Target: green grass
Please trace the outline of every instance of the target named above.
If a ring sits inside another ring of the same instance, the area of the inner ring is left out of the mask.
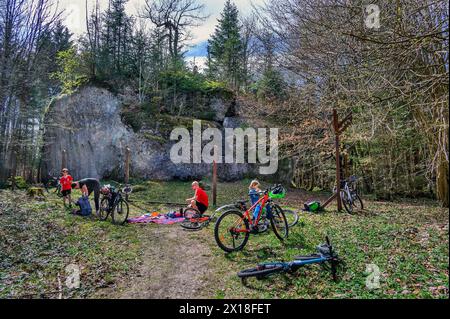
[[[217,279],[220,287],[212,298],[448,298],[448,264],[449,260],[448,231],[448,210],[439,207],[435,202],[427,200],[405,200],[401,202],[380,202],[366,201],[366,208],[364,212],[352,215],[336,211],[336,207],[330,206],[326,212],[316,214],[300,213],[303,226],[298,225],[291,229],[289,237],[285,243],[281,243],[272,232],[259,235],[251,235],[247,245],[242,252],[227,254],[218,248],[213,237],[213,225],[204,231],[215,257]],[[296,274],[278,275],[262,281],[248,280],[248,286],[244,286],[236,275],[238,271],[268,260],[290,260],[300,254],[309,254],[315,252],[316,246],[324,241],[325,234],[329,236],[346,264],[346,268],[338,282],[333,282],[329,273],[315,265],[300,269]],[[148,188],[134,195],[139,200],[156,200],[180,202],[191,195],[190,182],[147,182]],[[218,183],[218,206],[246,197],[247,189],[250,179],[234,183]],[[365,270],[368,264],[375,264],[380,270],[380,289],[368,289],[365,284],[369,274]]]
[[[365,201],[367,208],[364,212],[351,215],[337,211],[331,205],[326,212],[314,214],[301,213],[302,224],[290,229],[289,238],[282,244],[272,232],[251,236],[244,251],[228,254],[218,248],[213,237],[213,224],[200,232],[201,238],[207,242],[212,252],[211,266],[215,274],[210,280],[215,290],[210,294],[212,298],[448,298],[448,270],[449,256],[448,229],[449,211],[428,200],[404,200],[400,202],[383,202]],[[114,287],[120,278],[133,271],[137,271],[140,261],[140,251],[144,249],[141,235],[150,235],[153,227],[167,227],[152,225],[142,227],[124,226],[115,226],[110,223],[68,215],[62,206],[61,199],[51,196],[46,202],[28,201],[25,192],[0,191],[0,298],[15,297],[43,297],[56,298],[56,294],[47,294],[58,290],[58,273],[62,279],[64,287],[65,267],[72,263],[81,267],[82,287],[77,290],[62,289],[64,298],[71,297],[83,298],[90,297],[101,287]],[[340,274],[340,281],[333,282],[329,273],[316,265],[304,267],[294,274],[277,275],[264,280],[250,280],[244,286],[236,275],[239,270],[251,267],[260,262],[275,260],[290,260],[296,255],[313,253],[317,245],[323,242],[325,235],[329,235],[334,245],[346,264],[346,270]],[[141,182],[132,195],[133,201],[146,209],[164,211],[172,208],[165,205],[150,205],[148,201],[182,202],[193,194],[189,182],[148,182]],[[221,205],[246,197],[249,179],[234,183],[219,183],[217,202]],[[381,272],[379,289],[367,289],[366,266],[374,263]],[[144,210],[132,206],[131,216],[142,214]]]
[[[25,192],[0,191],[0,298],[56,298],[59,292],[58,275],[62,284],[62,293],[64,298],[83,298],[88,297],[98,288],[114,284],[115,280],[129,271],[134,265],[138,264],[139,248],[139,242],[136,232],[130,227],[117,227],[108,222],[101,222],[93,219],[70,215],[62,205],[62,200],[51,195],[47,201],[39,202],[29,199]],[[66,267],[71,264],[77,265],[81,271],[80,289],[67,289],[65,283],[66,275]]]

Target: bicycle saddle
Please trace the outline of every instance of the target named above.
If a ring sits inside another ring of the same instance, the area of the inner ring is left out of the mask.
[[[247,203],[249,201],[245,200],[240,200],[236,201],[236,204],[238,204],[242,205]]]
[[[317,245],[317,249],[320,254],[324,256],[330,256],[331,254],[332,249],[330,245],[328,244],[322,244],[318,246]]]

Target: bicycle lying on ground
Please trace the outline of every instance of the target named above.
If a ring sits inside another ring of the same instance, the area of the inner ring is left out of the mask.
[[[127,185],[122,189],[119,188],[118,191],[115,186],[110,185],[106,185],[101,188],[100,192],[102,195],[100,202],[100,207],[99,216],[100,220],[105,221],[110,214],[112,219],[113,224],[122,225],[126,223],[128,218],[129,210],[129,205],[127,201],[123,196],[124,193],[127,199],[129,195],[132,191],[131,187]]]
[[[341,185],[340,196],[345,209],[349,214],[353,213],[355,209],[359,211],[364,209],[363,201],[362,200],[358,193],[356,186],[357,176],[351,176],[347,179],[341,181]],[[335,186],[332,193],[336,193],[336,188]]]
[[[244,201],[238,201],[234,204],[230,204],[222,206],[215,210],[212,215],[202,214],[196,209],[189,207],[184,210],[183,215],[185,219],[184,221],[180,223],[181,227],[191,230],[198,230],[208,226],[210,222],[227,210],[234,209],[238,209],[242,211],[246,211],[246,205],[247,201],[243,200]]]
[[[265,207],[266,209],[265,218],[270,221],[271,227],[277,238],[281,241],[288,237],[288,224],[282,209],[277,205],[273,203],[273,198],[282,198],[285,193],[285,189],[280,185],[276,185],[262,192],[263,196],[251,207],[243,213],[238,209],[232,209],[228,210],[219,217],[215,225],[214,234],[216,242],[220,248],[227,252],[237,251],[243,249],[249,238],[250,233],[254,234],[259,233],[259,223]],[[252,220],[253,211],[258,206],[260,207],[257,217]]]
[[[293,261],[287,262],[274,262],[260,263],[255,267],[238,272],[238,276],[243,279],[250,277],[256,277],[257,279],[261,279],[277,273],[286,272],[295,272],[301,267],[311,264],[321,264],[325,268],[331,272],[334,281],[337,281],[337,274],[338,266],[343,264],[342,260],[339,259],[338,255],[334,250],[327,235],[325,244],[321,244],[317,248],[318,253],[304,256],[297,256]]]

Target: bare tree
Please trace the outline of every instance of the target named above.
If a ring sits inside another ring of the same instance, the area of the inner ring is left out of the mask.
[[[172,61],[178,61],[182,58],[185,42],[190,38],[189,28],[201,25],[208,17],[208,16],[203,13],[205,7],[204,4],[198,4],[196,0],[159,0],[155,1],[151,0],[145,0],[145,4],[143,17],[149,19],[158,28],[163,28],[166,32],[165,36],[167,39],[169,51]]]
[[[250,62],[251,57],[255,55],[256,47],[256,42],[257,20],[257,16],[253,13],[248,16],[241,18],[241,22],[242,28],[241,33],[243,49],[243,63],[242,61],[243,69],[243,80],[244,88],[247,90],[250,82],[252,65],[253,63]]]
[[[309,166],[316,179],[321,179],[322,187],[331,187],[333,175],[323,176],[327,162],[319,160],[309,164],[307,156],[320,152],[317,146],[322,145],[323,159],[330,157],[327,144],[331,141],[331,133],[318,123],[326,123],[333,106],[343,113],[354,111],[354,123],[344,138],[347,150],[355,160],[353,168],[363,175],[370,190],[387,197],[397,194],[412,194],[423,192],[427,183],[419,181],[427,178],[435,195],[448,207],[448,3],[444,1],[377,1],[382,17],[380,29],[370,29],[365,23],[365,1],[313,0],[273,0],[258,10],[262,27],[275,35],[277,56],[296,85],[291,100],[283,105],[274,105],[271,110],[276,113],[282,123],[289,123],[298,136],[287,131],[285,135],[285,150],[299,157],[299,175]]]
[[[25,163],[32,163],[36,153],[36,135],[40,125],[40,113],[36,108],[42,106],[32,99],[32,91],[36,89],[35,82],[41,75],[37,70],[41,63],[39,56],[43,49],[41,39],[52,31],[60,19],[62,13],[52,0],[1,0],[0,5],[0,181],[11,175],[16,175],[18,170],[26,177],[30,178],[29,166]]]

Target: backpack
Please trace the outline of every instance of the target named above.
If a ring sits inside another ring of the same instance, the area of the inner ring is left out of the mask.
[[[320,202],[316,201],[310,201],[312,202],[305,203],[304,206],[304,211],[314,212],[319,210],[321,208],[320,206]]]
[[[92,211],[92,208],[90,204],[89,199],[87,196],[81,196],[76,203],[80,208],[80,210],[79,214],[82,216],[87,216],[91,215]]]

